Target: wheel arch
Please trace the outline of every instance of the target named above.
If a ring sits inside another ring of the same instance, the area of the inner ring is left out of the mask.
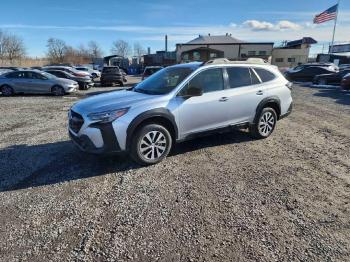
[[[273,108],[276,112],[278,120],[280,119],[281,113],[281,107],[280,100],[278,97],[274,96],[270,97],[268,97],[263,99],[258,105],[256,109],[256,115],[255,113],[254,123],[256,123],[258,121],[259,115],[262,110],[267,107],[269,107]]]
[[[139,128],[147,124],[153,123],[162,125],[167,128],[170,133],[172,137],[173,141],[176,141],[178,134],[178,128],[173,115],[168,109],[162,108],[156,108],[158,109],[153,109],[142,113],[135,118],[133,120],[130,124],[127,130],[126,149],[129,150],[131,145],[131,142],[133,135]]]

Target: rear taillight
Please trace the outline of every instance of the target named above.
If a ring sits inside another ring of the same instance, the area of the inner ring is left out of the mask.
[[[288,82],[286,85],[291,91],[293,87],[293,83],[291,82]]]

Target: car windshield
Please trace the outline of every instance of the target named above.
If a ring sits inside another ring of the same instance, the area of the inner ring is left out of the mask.
[[[194,71],[194,68],[186,67],[170,67],[161,70],[154,74],[150,77],[138,84],[134,89],[135,92],[137,92],[155,95],[159,95],[166,94],[170,92],[177,86],[189,75]]]

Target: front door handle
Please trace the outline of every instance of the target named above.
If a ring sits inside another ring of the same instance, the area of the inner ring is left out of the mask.
[[[259,90],[259,92],[258,90],[256,94],[259,95],[263,95],[263,91],[261,90]]]
[[[226,102],[228,99],[228,97],[223,97],[218,100],[221,102]]]

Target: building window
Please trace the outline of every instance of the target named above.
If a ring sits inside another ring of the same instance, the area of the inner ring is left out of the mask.
[[[284,61],[284,59],[282,58],[276,58],[275,61],[277,63],[283,63]]]
[[[187,53],[185,54],[183,54],[183,60],[185,61],[189,61],[189,54]]]
[[[288,58],[288,62],[293,63],[296,61],[295,58]]]
[[[217,53],[210,53],[210,58],[217,58],[218,57]]]
[[[199,61],[201,58],[200,53],[198,51],[194,51],[193,54],[193,60],[195,61]]]
[[[246,58],[248,56],[244,53],[242,53],[241,56],[242,58]]]
[[[267,55],[267,52],[265,51],[259,51],[259,55],[263,56]]]
[[[248,51],[248,56],[255,56],[256,55],[256,51]]]

